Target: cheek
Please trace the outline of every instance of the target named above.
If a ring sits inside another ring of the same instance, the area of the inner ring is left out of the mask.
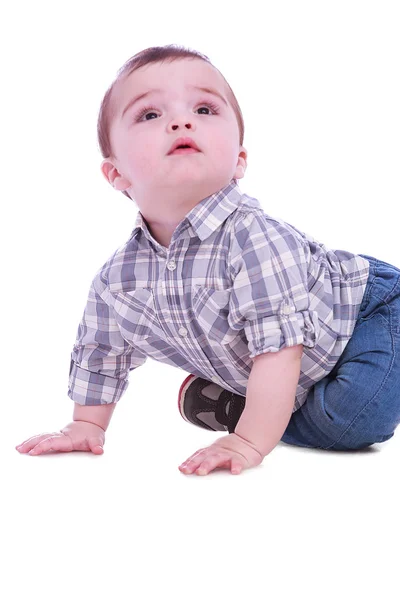
[[[156,151],[154,146],[155,145],[143,140],[138,139],[134,142],[130,141],[126,143],[123,152],[125,158],[124,162],[131,173],[138,174],[154,174],[155,163],[156,159]]]
[[[230,122],[225,122],[218,130],[213,132],[214,134],[212,137],[212,146],[219,155],[228,154],[234,154],[238,145],[238,137],[236,129]]]
[[[237,144],[237,140],[232,138],[228,133],[225,137],[223,136],[219,137],[212,146],[213,158],[217,161],[219,165],[225,165],[231,167],[236,165],[238,153]]]

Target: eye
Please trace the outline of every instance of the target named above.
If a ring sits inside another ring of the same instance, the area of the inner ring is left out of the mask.
[[[214,104],[210,102],[208,103],[203,103],[199,106],[198,110],[203,109],[201,108],[206,108],[210,110],[215,114],[219,114],[219,110],[217,106]]]
[[[145,116],[149,115],[156,114],[157,110],[154,106],[145,106],[134,118],[135,122],[141,121]],[[213,114],[219,114],[219,110],[217,106],[211,102],[202,102],[196,110],[204,109],[205,108],[212,111]],[[209,113],[200,113],[206,115]],[[146,121],[152,120],[146,118]]]
[[[147,114],[155,114],[156,109],[155,108],[151,106],[146,106],[148,107],[145,107],[136,115],[134,119],[136,123],[137,122],[139,121]],[[147,119],[145,120],[149,120],[151,119]]]

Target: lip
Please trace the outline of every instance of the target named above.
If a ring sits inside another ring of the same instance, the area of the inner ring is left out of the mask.
[[[175,140],[175,141],[172,145],[168,153],[168,154],[172,154],[176,149],[178,146],[183,145],[187,145],[191,147],[191,148],[200,152],[200,150],[197,145],[192,138],[188,137],[182,137]]]

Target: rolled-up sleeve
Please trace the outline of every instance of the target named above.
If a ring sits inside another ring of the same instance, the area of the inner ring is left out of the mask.
[[[75,402],[82,405],[95,405],[115,403],[119,401],[129,385],[128,377],[130,372],[143,364],[148,357],[132,346],[122,337],[111,305],[106,302],[108,296],[105,283],[101,279],[98,271],[91,284],[85,309],[79,325],[76,338],[71,355],[68,389],[68,396]]]
[[[229,326],[234,329],[244,329],[247,340],[251,358],[263,353],[276,352],[283,348],[302,344],[308,347],[315,347],[320,330],[317,312],[311,310],[308,286],[308,273],[305,246],[301,236],[284,223],[273,220],[267,220],[264,214],[255,212],[246,215],[238,225],[231,252],[233,286],[231,291],[229,311]]]

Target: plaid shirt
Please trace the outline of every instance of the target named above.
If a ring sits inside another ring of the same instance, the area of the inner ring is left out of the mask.
[[[136,223],[129,240],[112,255],[94,276],[71,356],[68,396],[80,405],[94,405],[117,402],[129,386],[129,372],[142,365],[148,357],[174,366],[218,384],[229,391],[245,396],[254,356],[268,352],[276,352],[285,347],[304,344],[301,368],[293,413],[305,402],[309,388],[329,373],[337,362],[353,332],[368,278],[369,262],[360,256],[341,250],[332,250],[284,221],[265,214],[257,200],[241,192],[235,178],[226,187],[199,202],[178,225],[167,249],[153,238],[141,213],[137,214]]]

